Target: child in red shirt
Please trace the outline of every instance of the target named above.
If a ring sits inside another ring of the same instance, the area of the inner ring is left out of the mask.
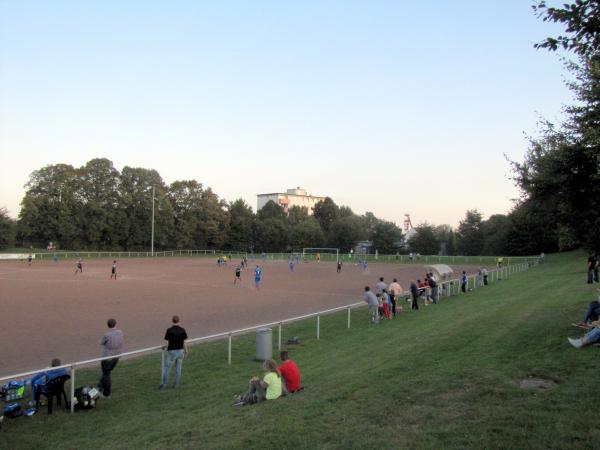
[[[293,360],[289,359],[288,351],[280,351],[280,358],[283,363],[279,366],[279,370],[284,381],[288,393],[292,393],[297,391],[301,389],[301,379],[300,372],[296,364]]]

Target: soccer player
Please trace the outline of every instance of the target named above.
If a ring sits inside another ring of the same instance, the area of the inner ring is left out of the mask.
[[[234,285],[236,285],[238,279],[241,284],[241,276],[242,264],[237,264],[235,271]]]
[[[255,285],[256,289],[259,289],[262,276],[262,269],[257,265],[255,269]]]
[[[117,264],[116,260],[113,260],[113,262],[111,270],[111,280],[114,276],[115,281],[117,278]]]
[[[31,252],[28,256],[27,261],[28,259],[28,265],[30,268],[32,261],[32,256]]]
[[[80,258],[79,258],[76,264],[76,269],[75,274],[79,273],[77,272],[83,273],[82,259]]]
[[[290,259],[289,264],[289,268],[291,273],[295,272],[294,271],[295,264],[294,266],[294,264]]]
[[[340,259],[337,263],[337,272],[338,274],[341,273],[342,267],[342,262]]]

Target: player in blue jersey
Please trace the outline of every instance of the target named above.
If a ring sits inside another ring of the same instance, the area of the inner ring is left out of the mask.
[[[255,285],[256,289],[259,289],[262,276],[262,269],[261,267],[257,265],[255,269]]]

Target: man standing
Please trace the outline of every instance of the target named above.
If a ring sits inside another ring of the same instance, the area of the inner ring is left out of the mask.
[[[396,316],[396,297],[402,294],[402,288],[400,284],[398,283],[396,278],[394,278],[392,283],[389,285],[388,290],[389,295],[392,306],[392,312],[393,316]]]
[[[176,373],[173,388],[178,388],[180,384],[182,368],[182,363],[184,358],[188,353],[188,348],[187,341],[188,337],[185,329],[178,325],[180,319],[176,314],[172,318],[173,326],[167,329],[164,338],[168,343],[166,351],[164,366],[161,383],[159,389],[164,389],[167,385],[169,374],[174,362],[176,365]]]
[[[411,310],[417,310],[419,309],[418,302],[419,293],[419,289],[416,282],[413,280],[411,280],[410,286],[411,298],[412,296]]]
[[[384,277],[380,277],[378,282],[375,287],[375,294],[381,294],[387,287],[386,283],[384,281]]]
[[[378,309],[379,303],[377,298],[375,294],[371,291],[369,286],[365,286],[364,290],[365,292],[363,297],[368,306],[371,317],[372,323],[379,324],[379,313]]]
[[[428,274],[427,278],[429,286],[431,290],[431,292],[430,296],[432,300],[433,304],[437,304],[438,292],[438,286],[434,276],[432,272]]]
[[[107,320],[108,331],[101,337],[100,344],[102,347],[102,357],[114,356],[122,353],[122,349],[124,338],[123,332],[116,328],[116,321],[113,317]],[[101,361],[102,376],[99,381],[98,386],[101,392],[104,397],[110,397],[111,393],[111,373],[117,364],[119,358],[113,358]]]

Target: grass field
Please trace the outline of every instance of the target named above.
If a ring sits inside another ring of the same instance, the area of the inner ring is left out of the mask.
[[[232,366],[226,366],[226,341],[194,347],[184,367],[182,388],[158,392],[159,356],[120,362],[113,374],[113,398],[102,401],[95,410],[69,415],[61,410],[48,417],[44,410],[37,416],[6,421],[0,436],[0,448],[275,448],[338,449],[435,448],[596,448],[600,438],[595,416],[598,348],[575,350],[565,338],[582,334],[569,324],[580,319],[588,302],[596,298],[594,286],[585,285],[585,255],[580,252],[548,257],[543,265],[463,296],[444,300],[440,305],[424,307],[417,313],[406,312],[398,319],[375,326],[368,323],[366,309],[353,312],[351,330],[345,329],[345,314],[321,318],[321,340],[314,338],[314,320],[285,327],[285,338],[298,335],[302,343],[289,349],[301,369],[306,390],[293,397],[244,408],[231,408],[233,395],[244,391],[248,377],[259,373],[259,364],[253,361],[254,345],[252,336],[236,338]],[[557,381],[557,387],[545,392],[525,391],[518,387],[518,381],[533,375]],[[98,370],[78,374],[78,384],[97,381]]]

